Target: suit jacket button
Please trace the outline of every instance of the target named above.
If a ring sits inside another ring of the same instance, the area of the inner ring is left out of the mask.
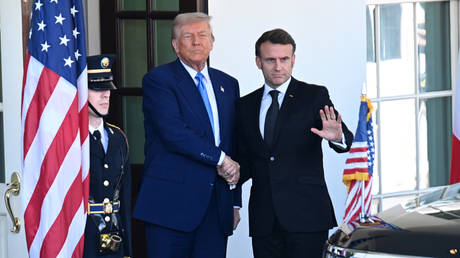
[[[270,159],[270,161],[273,161],[271,162],[275,161],[275,157],[271,156]]]
[[[110,184],[108,180],[105,180],[103,183],[105,187],[108,187],[109,185]]]
[[[109,167],[109,165],[108,164],[104,164],[104,168],[108,169]]]

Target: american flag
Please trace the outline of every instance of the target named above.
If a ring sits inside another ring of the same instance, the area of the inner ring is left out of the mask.
[[[89,188],[89,159],[88,114],[87,103],[88,93],[84,23],[84,18],[81,0],[35,0],[33,4],[27,56],[25,64],[22,99],[22,140],[21,144],[23,159],[22,170],[23,186],[22,191],[26,240],[30,257],[82,257]]]
[[[372,179],[375,151],[373,131],[371,113],[372,115],[373,108],[370,100],[365,97],[362,97],[360,106],[358,126],[353,143],[349,152],[349,156],[346,161],[345,168],[343,174],[343,181],[347,186],[348,190],[348,194],[345,207],[344,224],[349,224],[358,219],[362,208],[361,207],[363,197],[362,192],[362,184],[364,184],[364,214],[370,217],[372,196],[371,192],[372,188]]]

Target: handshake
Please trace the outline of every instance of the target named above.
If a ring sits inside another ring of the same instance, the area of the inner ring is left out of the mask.
[[[232,190],[234,185],[236,185],[240,177],[240,166],[237,162],[233,160],[228,156],[226,155],[221,165],[217,167],[217,174],[224,178],[231,187]]]

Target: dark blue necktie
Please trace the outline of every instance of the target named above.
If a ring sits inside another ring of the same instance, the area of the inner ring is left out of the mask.
[[[101,134],[99,130],[95,130],[92,135],[93,135],[94,139],[95,139],[97,144],[103,151],[105,154],[105,150],[102,143],[101,138]]]
[[[264,131],[264,140],[269,148],[271,148],[272,147],[275,130],[276,123],[279,111],[279,107],[278,98],[279,91],[277,90],[272,90],[268,93],[270,94],[272,98],[272,102],[267,112],[265,120]]]
[[[101,141],[101,135],[99,130],[96,130],[93,132],[93,136],[96,141]]]
[[[204,75],[200,72],[198,72],[195,77],[195,78],[197,81],[197,86],[201,95],[203,101],[207,111],[212,128],[214,134],[214,130],[213,117],[212,111],[208,96],[205,85],[203,81]]]

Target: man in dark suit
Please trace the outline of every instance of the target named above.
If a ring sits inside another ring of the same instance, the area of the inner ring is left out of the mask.
[[[143,77],[143,101],[144,123],[146,135],[145,150],[145,161],[141,185],[133,216],[145,222],[148,257],[160,258],[181,257],[214,258],[225,257],[227,240],[239,220],[239,210],[233,206],[241,206],[241,197],[238,191],[231,191],[231,186],[237,183],[239,176],[239,164],[232,160],[236,147],[236,139],[234,139],[236,103],[239,97],[239,87],[236,79],[220,71],[207,66],[206,62],[213,45],[214,40],[209,22],[210,17],[202,13],[188,13],[178,15],[173,22],[172,45],[178,57],[176,61],[154,68]]]
[[[256,43],[256,64],[263,73],[265,80],[264,86],[242,98],[237,104],[238,161],[241,166],[241,176],[239,185],[252,178],[252,185],[249,206],[249,222],[254,254],[255,258],[287,258],[320,257],[324,243],[328,235],[328,230],[336,225],[334,212],[324,178],[321,143],[324,138],[329,141],[329,146],[338,152],[347,152],[352,144],[353,135],[341,121],[341,117],[334,109],[326,88],[299,81],[291,76],[295,60],[295,42],[285,30],[275,29],[264,33]]]

